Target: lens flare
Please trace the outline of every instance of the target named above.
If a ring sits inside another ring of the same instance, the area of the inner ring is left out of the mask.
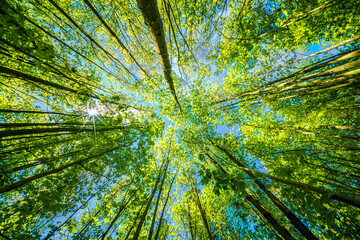
[[[87,111],[90,116],[93,116],[97,114],[99,112],[95,109],[90,109]]]

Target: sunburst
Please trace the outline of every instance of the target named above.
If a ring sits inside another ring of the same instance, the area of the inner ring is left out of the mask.
[[[90,115],[88,116],[96,116],[98,114],[98,110],[93,108],[92,108],[88,110],[87,109],[87,113]]]

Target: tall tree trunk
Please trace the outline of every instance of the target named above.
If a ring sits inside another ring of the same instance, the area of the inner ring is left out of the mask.
[[[124,239],[125,240],[127,240],[131,233],[134,227],[135,227],[136,221],[140,215],[141,212],[144,206],[142,205],[140,209],[138,210],[131,226],[127,234]]]
[[[245,198],[248,201],[259,211],[268,222],[268,223],[272,225],[284,239],[294,239],[287,229],[282,226],[281,225],[273,216],[259,201],[254,199],[254,197],[245,190],[246,194]],[[227,171],[212,158],[210,158],[211,161],[223,174],[228,175]]]
[[[14,128],[27,127],[48,126],[67,125],[78,125],[83,126],[94,125],[91,123],[84,123],[76,122],[72,123],[68,122],[50,122],[34,123],[18,122],[16,123],[0,123],[0,128]]]
[[[59,128],[55,127],[53,128],[42,128],[26,129],[10,130],[0,131],[0,138],[11,136],[18,136],[30,134],[36,134],[54,132],[94,132],[94,129],[90,128],[83,128],[67,127]],[[121,126],[117,126],[119,127],[106,128],[102,128],[96,129],[96,132],[101,132],[119,129],[124,129],[127,127]]]
[[[66,13],[64,9],[59,6],[55,1],[51,0],[48,1],[57,9],[81,32],[93,43],[100,49],[108,56],[117,63],[121,65],[129,74],[135,78],[136,78],[132,72],[121,62],[110,53],[106,50],[93,38],[78,24],[77,23],[70,15]]]
[[[11,240],[12,239],[8,237],[1,232],[0,231],[0,236],[7,240]]]
[[[159,222],[156,233],[154,239],[156,240],[158,239],[161,227],[164,214],[167,204],[168,200],[169,200],[170,194],[172,187],[177,175],[177,173],[176,173],[173,178],[168,190],[165,202],[161,213]]]
[[[246,171],[246,172],[249,176],[257,185],[261,190],[265,192],[265,193],[269,198],[285,215],[290,221],[295,228],[307,239],[311,239],[314,240],[318,239],[301,221],[298,217],[283,204],[272,192],[268,190],[262,182],[257,179],[257,178],[252,172]],[[206,156],[213,161],[215,161],[209,154],[205,152]],[[242,165],[239,161],[237,164]]]
[[[75,114],[65,113],[59,112],[45,111],[27,110],[23,110],[5,109],[0,109],[0,112],[3,113],[22,113],[39,114],[49,114],[62,115],[67,116],[80,117],[83,115]]]
[[[282,240],[284,239],[280,237],[268,223],[263,220],[265,219],[262,219],[260,215],[256,212],[253,206],[247,202],[244,202],[253,210],[254,214],[258,217],[258,219],[264,222],[269,230],[272,232],[277,240]]]
[[[328,194],[330,199],[341,201],[345,203],[349,204],[355,207],[360,208],[360,200],[340,194],[329,190],[320,188],[309,184],[299,182],[285,179],[274,176],[249,168],[244,167],[244,166],[232,156],[231,160],[235,160],[234,162],[236,163],[237,167],[245,171],[252,172],[271,179],[291,185],[305,189],[308,189],[322,195],[324,194]],[[216,146],[220,149],[219,146],[215,145]],[[230,157],[232,155],[228,155],[230,159]],[[226,150],[222,148],[222,149],[226,151]]]
[[[343,65],[335,67],[322,71],[292,80],[287,81],[283,83],[279,83],[279,82],[308,73],[327,66],[338,63],[342,61],[350,59],[356,57],[360,55],[360,50],[356,50],[350,52],[347,54],[326,62],[318,64],[312,67],[309,67],[286,76],[273,81],[268,82],[254,89],[230,96],[225,99],[219,100],[213,103],[216,104],[252,95],[259,95],[265,92],[280,88],[303,81],[318,77],[329,75],[346,70],[348,70],[359,65],[359,61],[352,62],[343,64]],[[272,86],[268,86],[277,83],[279,84]]]
[[[29,150],[38,148],[43,147],[54,145],[56,145],[60,143],[64,143],[75,139],[73,138],[67,138],[69,139],[64,139],[51,142],[46,143],[48,144],[43,144],[31,145],[26,147],[22,147],[6,151],[4,151],[0,152],[0,156],[4,156],[10,154],[12,155],[17,153],[18,152],[23,150],[27,150],[29,153]],[[1,130],[0,132],[1,134]]]
[[[140,232],[144,222],[149,210],[152,200],[157,189],[157,186],[161,178],[162,172],[162,166],[159,170],[159,173],[155,184],[154,189],[153,189],[146,206],[141,218],[136,229],[135,233],[133,237],[133,240],[137,240],[139,238]]]
[[[26,169],[32,167],[44,164],[44,158],[41,158],[41,162],[39,159],[36,159],[36,162],[34,162],[23,165],[16,167],[13,168],[7,171],[4,172],[9,173],[14,173],[14,172]],[[75,151],[68,153],[59,155],[58,157],[52,158],[47,158],[45,164],[47,164],[54,161],[57,161],[63,158],[68,157],[72,157],[80,152],[80,150],[76,151]]]
[[[74,238],[74,239],[78,239],[78,238],[82,233],[83,232],[87,229],[92,222],[94,222],[94,220],[99,213],[106,207],[107,203],[109,203],[113,198],[113,196],[119,192],[119,189],[117,190],[109,196],[112,196],[108,198],[107,199],[107,200],[103,206],[101,206],[101,207],[91,218],[81,230]]]
[[[134,196],[133,194],[132,196],[130,196],[127,200],[122,203],[118,211],[118,212],[106,230],[101,237],[101,240],[104,240],[106,236],[114,224],[120,216],[124,209],[126,208],[130,201]]]
[[[11,141],[18,140],[29,139],[29,138],[33,140],[31,141],[39,141],[43,140],[39,138],[43,138],[52,137],[61,136],[66,136],[68,135],[77,134],[77,132],[64,133],[56,134],[52,134],[36,136],[30,136],[14,138],[2,138],[1,135],[1,131],[0,133],[0,142],[5,141]],[[28,143],[27,142],[29,141],[25,141],[20,144]]]
[[[61,90],[77,94],[83,95],[85,94],[80,93],[76,90],[56,83],[41,79],[42,78],[37,77],[15,70],[11,69],[6,67],[0,66],[0,73],[4,73],[9,75],[12,76],[17,77],[24,80],[29,80],[30,82],[39,83],[53,88],[59,90]],[[88,96],[87,94],[84,95]]]
[[[76,165],[94,158],[99,157],[105,154],[113,151],[121,147],[122,146],[117,146],[119,147],[113,148],[93,156],[78,160],[64,165],[45,172],[36,174],[23,180],[13,183],[11,185],[0,188],[0,193],[4,193],[18,188],[33,181],[55,173],[59,172],[72,166]]]
[[[124,82],[123,80],[120,79],[108,70],[98,64],[90,59],[89,58],[66,43],[59,38],[49,32],[34,22],[27,18],[25,19],[28,21],[36,27],[52,38],[53,38],[68,48],[72,51],[86,60],[92,64],[96,66],[105,72],[112,76],[118,80],[122,82]],[[129,83],[127,82],[125,82],[125,83]]]
[[[312,54],[307,55],[303,57],[292,61],[280,66],[274,68],[265,72],[260,74],[261,75],[269,73],[281,68],[288,66],[292,64],[303,60],[308,58],[313,57],[322,53],[324,53],[337,48],[346,44],[357,40],[360,39],[360,35],[353,38],[342,42],[338,44],[332,46],[320,51],[316,52]],[[343,55],[343,53],[339,53],[342,55]]]
[[[203,222],[204,225],[208,235],[209,240],[212,240],[213,238],[209,224],[208,219],[206,215],[206,212],[202,205],[199,194],[198,193],[199,190],[194,180],[189,176],[189,178],[191,182],[193,190],[193,193],[195,198],[195,202],[199,209]]]
[[[76,209],[66,220],[67,221],[65,221],[55,229],[47,235],[44,239],[45,240],[49,239],[55,232],[62,228],[62,226],[66,224],[69,220],[70,219],[82,208],[95,196],[93,194],[92,196],[87,199],[89,200],[87,200]]]
[[[163,25],[160,14],[158,8],[156,0],[137,0],[137,4],[142,13],[146,25],[149,31],[155,45],[163,70],[165,79],[169,86],[170,91],[174,98],[181,112],[181,106],[178,100],[175,89],[172,74],[171,65],[169,60],[169,56],[167,48],[166,43]]]
[[[88,0],[84,0],[85,3],[91,10],[96,16],[103,25],[111,35],[115,38],[118,43],[130,57],[135,63],[143,72],[147,77],[151,78],[149,75],[142,67],[134,57],[132,54],[126,47],[115,33],[105,21],[100,15],[94,7]]]
[[[280,224],[266,208],[257,200],[251,195],[249,194],[248,193],[245,197],[247,201],[248,201],[253,204],[253,205],[267,220],[277,231],[285,240],[291,239],[295,240],[289,232],[282,226]]]
[[[304,189],[308,189],[319,194],[324,195],[328,195],[330,199],[335,200],[337,200],[346,203],[355,207],[360,208],[360,200],[340,194],[326,189],[324,189],[308,184],[295,181],[277,177],[269,174],[263,173],[259,171],[250,168],[246,168],[239,166],[237,166],[238,168],[255,173],[267,178],[280,182],[294,186]]]
[[[161,196],[164,183],[166,178],[167,172],[169,161],[169,159],[167,159],[167,162],[165,168],[164,174],[161,182],[160,187],[157,198],[155,206],[154,211],[150,228],[148,236],[148,240],[151,240],[152,238],[153,231],[155,223],[156,215],[157,215],[157,211],[159,204],[159,203]]]

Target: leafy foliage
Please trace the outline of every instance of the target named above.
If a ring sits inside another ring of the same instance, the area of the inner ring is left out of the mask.
[[[359,39],[360,5],[358,1],[324,0],[312,1],[212,1],[138,0],[134,1],[4,0],[0,6],[0,236],[6,239],[297,239],[356,239],[360,230],[360,177],[359,150],[360,58]]]

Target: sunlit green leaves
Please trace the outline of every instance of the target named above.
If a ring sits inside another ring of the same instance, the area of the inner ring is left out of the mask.
[[[117,1],[21,0],[4,2],[0,7],[0,64],[2,71],[0,78],[0,188],[3,192],[0,197],[0,233],[12,239],[98,239],[104,237],[114,239],[132,239],[136,229],[140,229],[139,238],[147,238],[154,218],[153,238],[162,239],[207,239],[210,235],[217,239],[275,239],[279,233],[277,223],[296,239],[303,239],[299,221],[319,239],[356,238],[359,231],[359,209],[334,198],[336,193],[355,199],[359,197],[359,82],[358,64],[346,65],[358,61],[359,55],[337,62],[333,60],[356,52],[359,47],[358,31],[359,3],[346,1],[274,1],[270,2],[248,1],[156,1],[163,27],[173,82],[182,111],[178,108],[169,89],[150,29],[144,22],[137,1]],[[302,183],[308,187],[288,184],[261,175],[257,170],[275,177]],[[329,190],[331,195],[310,190],[311,186]],[[156,183],[158,176],[163,179],[162,190]],[[168,170],[165,177],[162,166],[168,162]],[[285,213],[278,203],[283,203],[290,212]],[[349,67],[331,72],[341,65]],[[308,78],[312,73],[321,75]]]

